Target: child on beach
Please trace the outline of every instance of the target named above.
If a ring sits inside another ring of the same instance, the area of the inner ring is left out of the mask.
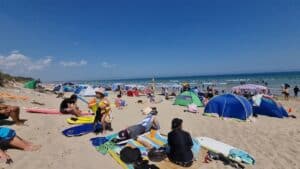
[[[0,154],[0,160],[4,160],[7,164],[9,164],[13,162],[11,158],[5,151],[6,148],[10,147],[20,149],[26,151],[35,151],[39,150],[41,146],[39,145],[35,145],[29,142],[24,140],[18,136],[17,136],[15,131],[11,129],[3,127],[0,127],[0,147],[1,145]]]
[[[96,106],[96,110],[95,108],[96,114],[94,124],[95,124],[100,121],[102,126],[103,132],[104,135],[106,132],[106,130],[110,130],[111,131],[113,130],[111,126],[111,110],[110,103],[106,97],[105,96],[105,89],[103,88],[99,88],[95,91],[96,95],[96,104],[89,104],[89,108],[94,109],[93,107]]]
[[[123,109],[121,108],[125,107],[125,101],[120,98],[122,97],[121,94],[118,94],[116,99],[115,100],[115,106],[119,109]]]

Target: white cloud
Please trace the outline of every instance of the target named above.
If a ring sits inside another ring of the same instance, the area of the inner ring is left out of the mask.
[[[62,61],[59,63],[65,67],[70,67],[83,66],[87,64],[87,61],[83,60],[79,60],[81,61],[76,62],[78,61]]]
[[[104,68],[112,68],[116,66],[115,64],[111,64],[107,62],[106,63],[105,61],[101,63],[101,66]]]
[[[23,71],[28,71],[41,70],[50,65],[52,61],[51,57],[46,57],[42,59],[34,60],[29,57],[28,57],[16,50],[15,50],[10,53],[10,54],[6,56],[0,55],[0,65],[3,70],[8,72],[9,73],[26,73]]]

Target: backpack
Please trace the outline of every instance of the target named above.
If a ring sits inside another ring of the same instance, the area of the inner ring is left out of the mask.
[[[148,153],[148,157],[150,161],[157,162],[163,161],[166,157],[167,159],[167,154],[165,149],[161,148],[159,149],[151,149]]]
[[[159,169],[158,167],[152,164],[150,165],[148,160],[143,160],[142,157],[140,150],[138,148],[124,147],[120,152],[120,157],[122,161],[128,164],[132,163],[134,167],[134,169]]]

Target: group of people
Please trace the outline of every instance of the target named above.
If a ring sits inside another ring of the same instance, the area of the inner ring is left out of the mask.
[[[168,134],[168,140],[167,151],[167,155],[170,161],[178,165],[182,166],[187,167],[191,166],[194,160],[193,154],[191,149],[193,145],[192,139],[189,133],[183,130],[182,123],[183,125],[183,120],[178,118],[173,118],[171,125],[171,130]],[[154,107],[148,107],[144,109],[143,108],[142,113],[147,116],[139,123],[135,125],[130,126],[123,130],[118,133],[118,138],[117,142],[119,142],[130,139],[134,139],[138,141],[138,142],[142,144],[150,151],[154,149],[148,142],[146,142],[139,138],[139,136],[147,132],[153,131],[157,132],[160,128],[159,121],[157,117],[158,113],[157,109]],[[133,162],[133,164],[139,164],[139,160]]]
[[[171,128],[172,130],[168,135],[168,156],[171,161],[176,164],[187,167],[192,165],[193,159],[193,155],[191,150],[193,143],[190,134],[182,129],[183,120],[176,118],[172,120]],[[154,107],[147,107],[141,111],[146,117],[140,122],[134,125],[128,127],[118,132],[118,138],[116,141],[118,142],[130,139],[134,139],[141,143],[149,150],[154,149],[148,142],[144,142],[139,136],[151,130],[155,130],[156,131],[160,129],[159,121],[157,116],[159,111]],[[104,135],[106,130],[112,130],[111,119],[111,110],[110,103],[105,96],[105,89],[100,88],[95,91],[97,96],[93,100],[88,103],[88,107],[95,113],[95,119],[94,124],[100,122],[102,126],[102,131]],[[76,104],[77,98],[75,94],[70,97],[62,101],[60,109],[64,113],[68,113],[73,114],[77,116],[81,116],[80,111]],[[121,99],[121,97],[119,96],[116,98]]]
[[[192,165],[194,157],[191,149],[193,145],[192,139],[189,133],[183,130],[182,126],[183,120],[176,118],[171,121],[171,130],[168,135],[167,155],[171,162],[181,166],[188,167]],[[152,130],[156,131],[160,130],[160,126],[158,116],[158,110],[154,107],[148,107],[142,110],[142,112],[146,117],[140,122],[134,125],[128,127],[118,132],[118,141],[134,139],[141,143],[150,150],[154,148],[148,143],[143,141],[139,136]],[[106,130],[112,130],[111,106],[109,100],[105,96],[105,88],[98,88],[95,92],[95,98],[88,102],[88,106],[94,113],[95,119],[93,124],[101,123],[102,127],[102,133],[105,134]],[[33,151],[37,150],[41,147],[19,137],[14,130],[8,128],[0,127],[0,140],[1,146],[7,147],[7,146],[29,151]],[[72,114],[76,116],[83,116],[82,112],[76,104],[78,99],[77,95],[73,95],[69,98],[65,98],[60,105],[60,112],[67,114]],[[0,104],[0,115],[6,118],[11,117],[16,124],[19,125],[24,124],[25,120],[19,118],[20,111],[19,107]],[[5,148],[1,147],[0,154],[0,159],[5,159],[7,163],[13,162],[10,157],[5,151]],[[122,101],[121,96],[118,95],[115,104],[121,107]]]
[[[290,85],[289,84],[285,84],[281,86],[282,88],[282,93],[284,97],[285,100],[289,100],[290,92],[289,93]],[[296,85],[293,89],[295,99],[297,96],[298,98],[298,94],[300,90],[298,86]]]
[[[105,135],[107,129],[108,130],[112,130],[111,123],[112,118],[111,117],[111,108],[109,100],[105,97],[105,89],[103,88],[97,88],[95,92],[95,98],[88,102],[88,108],[92,110],[95,116],[95,119],[94,123],[95,125],[100,122],[102,126],[102,131]],[[63,113],[68,114],[72,114],[76,116],[83,116],[82,112],[76,104],[78,97],[77,95],[71,95],[71,97],[70,98],[66,98],[61,102],[60,107],[60,111]]]

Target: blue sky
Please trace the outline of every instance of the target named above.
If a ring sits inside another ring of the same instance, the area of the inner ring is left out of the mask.
[[[1,0],[0,5],[0,69],[11,74],[39,77],[43,80],[110,79],[161,76],[198,75],[255,72],[300,70],[300,1],[292,0],[247,0],[243,1],[237,0],[183,0],[179,1],[175,0],[128,1],[120,0],[105,1],[61,0]]]

